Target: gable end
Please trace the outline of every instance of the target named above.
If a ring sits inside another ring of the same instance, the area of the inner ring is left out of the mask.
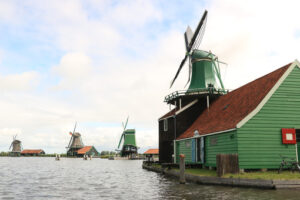
[[[295,67],[300,67],[300,64],[298,60],[295,60],[284,73],[273,87],[269,92],[258,105],[257,107],[244,118],[236,125],[236,128],[240,128],[245,124],[258,113],[267,102],[272,96],[282,83],[288,76]]]

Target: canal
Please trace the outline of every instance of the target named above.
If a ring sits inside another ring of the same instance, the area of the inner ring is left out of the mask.
[[[224,200],[239,199],[252,200],[263,199],[267,200],[274,199],[278,200],[285,199],[300,199],[300,191],[296,190],[268,190],[244,188],[238,188],[215,186],[208,186],[192,184],[180,185],[176,179],[169,178],[154,172],[150,172],[142,169],[142,161],[111,160],[97,159],[89,160],[85,161],[81,159],[64,158],[60,161],[55,161],[54,158],[39,158],[30,157],[26,158],[22,157],[18,158],[4,157],[0,157],[0,199],[85,199],[183,199],[187,200],[192,199],[220,199]]]

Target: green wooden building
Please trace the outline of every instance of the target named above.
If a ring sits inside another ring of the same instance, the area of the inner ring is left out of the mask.
[[[274,71],[218,98],[213,102],[193,121],[192,125],[176,138],[173,145],[174,151],[174,162],[179,163],[179,154],[185,154],[187,163],[198,163],[208,167],[216,167],[216,155],[222,153],[229,154],[233,153],[238,154],[239,164],[239,169],[277,169],[281,161],[280,155],[298,159],[300,147],[300,128],[300,62],[296,61]]]

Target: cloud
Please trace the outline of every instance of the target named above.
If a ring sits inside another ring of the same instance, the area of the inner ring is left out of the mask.
[[[14,91],[27,91],[33,89],[33,87],[35,87],[39,81],[39,75],[38,73],[34,71],[29,71],[31,72],[26,72],[19,74],[13,74],[4,76],[0,76],[0,90],[3,91],[9,92]]]
[[[13,22],[15,20],[16,8],[12,2],[10,1],[0,1],[0,21],[7,22],[7,23],[9,22]]]
[[[63,56],[60,61],[59,65],[55,66],[52,67],[52,70],[64,79],[65,79],[69,81],[75,81],[72,83],[79,81],[83,79],[87,79],[91,72],[92,72],[91,59],[86,55],[82,53],[75,52],[73,53],[69,53]]]
[[[290,62],[299,57],[300,43],[299,37],[294,34],[299,30],[300,24],[296,19],[300,17],[299,11],[297,13],[298,2],[294,1],[289,1],[285,3],[283,8],[282,2],[258,1],[249,1],[243,2],[214,0],[210,2],[206,32],[203,41],[202,48],[212,50],[222,60],[228,63],[225,85],[229,88],[233,89],[276,69]]]
[[[148,22],[154,21],[162,19],[162,15],[161,10],[157,9],[156,8],[153,3],[152,3],[148,1],[136,0],[138,1],[121,1],[106,15],[105,20],[109,21],[113,21],[114,23],[119,24],[123,26],[127,29],[129,28],[127,27],[134,27],[134,29],[138,26],[143,26]],[[147,9],[142,9],[142,8],[146,8]]]
[[[234,89],[299,57],[300,31],[299,12],[297,3],[289,1],[282,7],[281,3],[266,1],[250,1],[244,2],[215,0],[205,3],[179,1],[178,4],[159,1],[72,1],[50,1],[49,2],[29,1],[22,3],[4,3],[11,7],[0,14],[0,28],[7,38],[11,38],[11,44],[0,43],[0,47],[5,53],[9,50],[14,53],[26,54],[26,59],[33,61],[30,65],[23,67],[10,64],[3,53],[1,66],[15,70],[8,75],[0,75],[0,99],[1,115],[0,136],[1,145],[10,144],[11,137],[1,130],[19,131],[25,148],[43,148],[48,152],[64,152],[69,139],[68,131],[72,129],[75,121],[79,122],[78,132],[82,133],[84,143],[94,145],[101,150],[115,149],[122,130],[120,123],[129,115],[129,127],[135,128],[138,146],[145,148],[158,146],[158,118],[168,111],[168,106],[163,102],[166,95],[176,90],[183,90],[187,80],[188,66],[184,66],[173,87],[169,89],[170,81],[174,76],[185,53],[183,33],[189,23],[194,30],[205,6],[209,10],[206,31],[200,49],[210,50],[229,66],[221,66],[226,88]],[[26,53],[37,46],[42,46],[40,53],[46,60]],[[19,22],[10,24],[10,17]],[[89,123],[97,124],[92,127]]]

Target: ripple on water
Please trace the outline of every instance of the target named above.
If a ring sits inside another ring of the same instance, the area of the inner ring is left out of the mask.
[[[136,200],[141,199],[184,199],[188,200],[193,199],[221,199],[225,200],[238,199],[244,200],[259,199],[273,199],[277,200],[282,199],[297,199],[300,195],[300,191],[285,191],[265,190],[211,186],[200,185],[192,184],[180,185],[176,179],[171,179],[157,173],[146,171],[141,168],[142,161],[126,161],[94,159],[90,161],[85,161],[81,159],[71,159],[63,158],[58,162],[51,158],[12,158],[0,157],[1,178],[0,181],[0,199],[84,199],[132,199]]]

